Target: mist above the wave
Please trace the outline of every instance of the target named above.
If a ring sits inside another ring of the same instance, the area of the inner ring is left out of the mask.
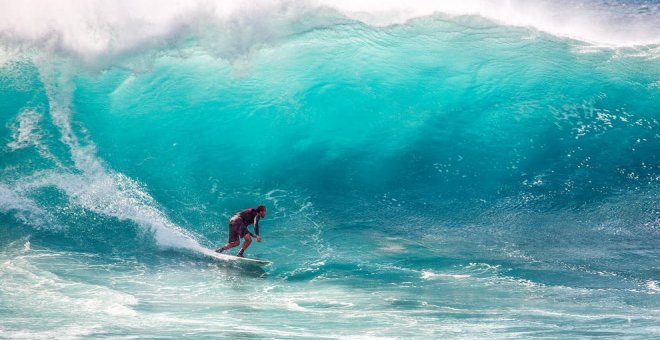
[[[568,1],[556,2],[543,0],[535,1],[509,0],[469,0],[458,2],[437,0],[410,2],[393,0],[356,2],[347,0],[318,0],[350,17],[372,25],[402,24],[412,19],[437,14],[452,16],[479,16],[506,26],[529,27],[552,35],[574,39],[594,44],[615,47],[642,45],[654,45],[660,43],[660,26],[658,18],[660,11],[660,4],[628,4],[611,1]]]
[[[200,0],[196,1],[167,0],[163,1],[140,0],[131,2],[74,0],[65,2],[44,2],[29,0],[20,2],[4,2],[0,7],[0,39],[3,45],[19,46],[23,49],[41,49],[72,54],[89,62],[124,54],[130,54],[148,49],[185,45],[191,39],[202,39],[206,46],[221,57],[243,54],[258,46],[275,43],[291,35],[353,20],[376,26],[403,24],[412,19],[434,15],[453,16],[479,16],[503,25],[527,27],[555,35],[613,47],[660,44],[660,25],[658,5],[632,5],[578,1],[560,4],[547,1],[464,1],[459,3],[446,1],[367,1],[355,2],[342,0],[332,1],[327,0],[231,1]]]
[[[220,56],[241,54],[252,47],[274,39],[291,31],[288,26],[295,25],[297,19],[305,13],[305,8],[293,2],[254,1],[248,4],[237,1],[179,1],[175,0],[118,2],[114,1],[100,1],[92,3],[75,0],[64,3],[31,1],[20,3],[3,3],[0,7],[0,43],[5,46],[19,46],[23,51],[44,50],[73,56],[91,64],[102,64],[104,59],[129,54],[138,54],[146,50],[185,45],[189,39],[202,39],[209,49],[216,49]],[[6,51],[14,50],[6,47]]]

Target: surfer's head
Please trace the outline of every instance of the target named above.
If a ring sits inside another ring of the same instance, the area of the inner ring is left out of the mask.
[[[263,205],[259,205],[256,209],[259,214],[262,218],[266,216],[266,207]]]

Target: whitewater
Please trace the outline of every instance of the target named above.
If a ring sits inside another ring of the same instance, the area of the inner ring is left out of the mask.
[[[0,2],[0,339],[147,338],[414,339],[535,338],[656,338],[660,332],[660,2],[643,0],[505,1],[212,1],[28,1]],[[205,255],[228,240],[228,219],[239,210],[265,204],[269,213],[260,223],[261,243],[253,242],[245,255],[274,262],[260,268],[215,260]]]

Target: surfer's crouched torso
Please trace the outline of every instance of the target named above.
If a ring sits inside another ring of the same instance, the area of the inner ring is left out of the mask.
[[[229,242],[237,241],[246,234],[251,234],[249,235],[254,236],[247,228],[247,226],[254,223],[255,225],[255,231],[256,235],[260,235],[259,234],[258,222],[260,218],[259,213],[256,209],[248,208],[238,213],[231,218],[229,222],[230,235],[229,236]]]

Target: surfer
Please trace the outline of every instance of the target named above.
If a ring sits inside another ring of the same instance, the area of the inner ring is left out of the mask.
[[[248,208],[235,214],[229,221],[229,240],[223,247],[216,249],[216,252],[220,253],[237,246],[240,244],[240,237],[243,237],[244,241],[243,246],[236,256],[243,257],[244,252],[250,245],[254,236],[258,242],[261,242],[261,238],[259,235],[259,219],[266,217],[266,208],[264,205],[260,205],[255,208]],[[252,234],[246,227],[251,224],[254,224],[254,228],[255,234]]]

